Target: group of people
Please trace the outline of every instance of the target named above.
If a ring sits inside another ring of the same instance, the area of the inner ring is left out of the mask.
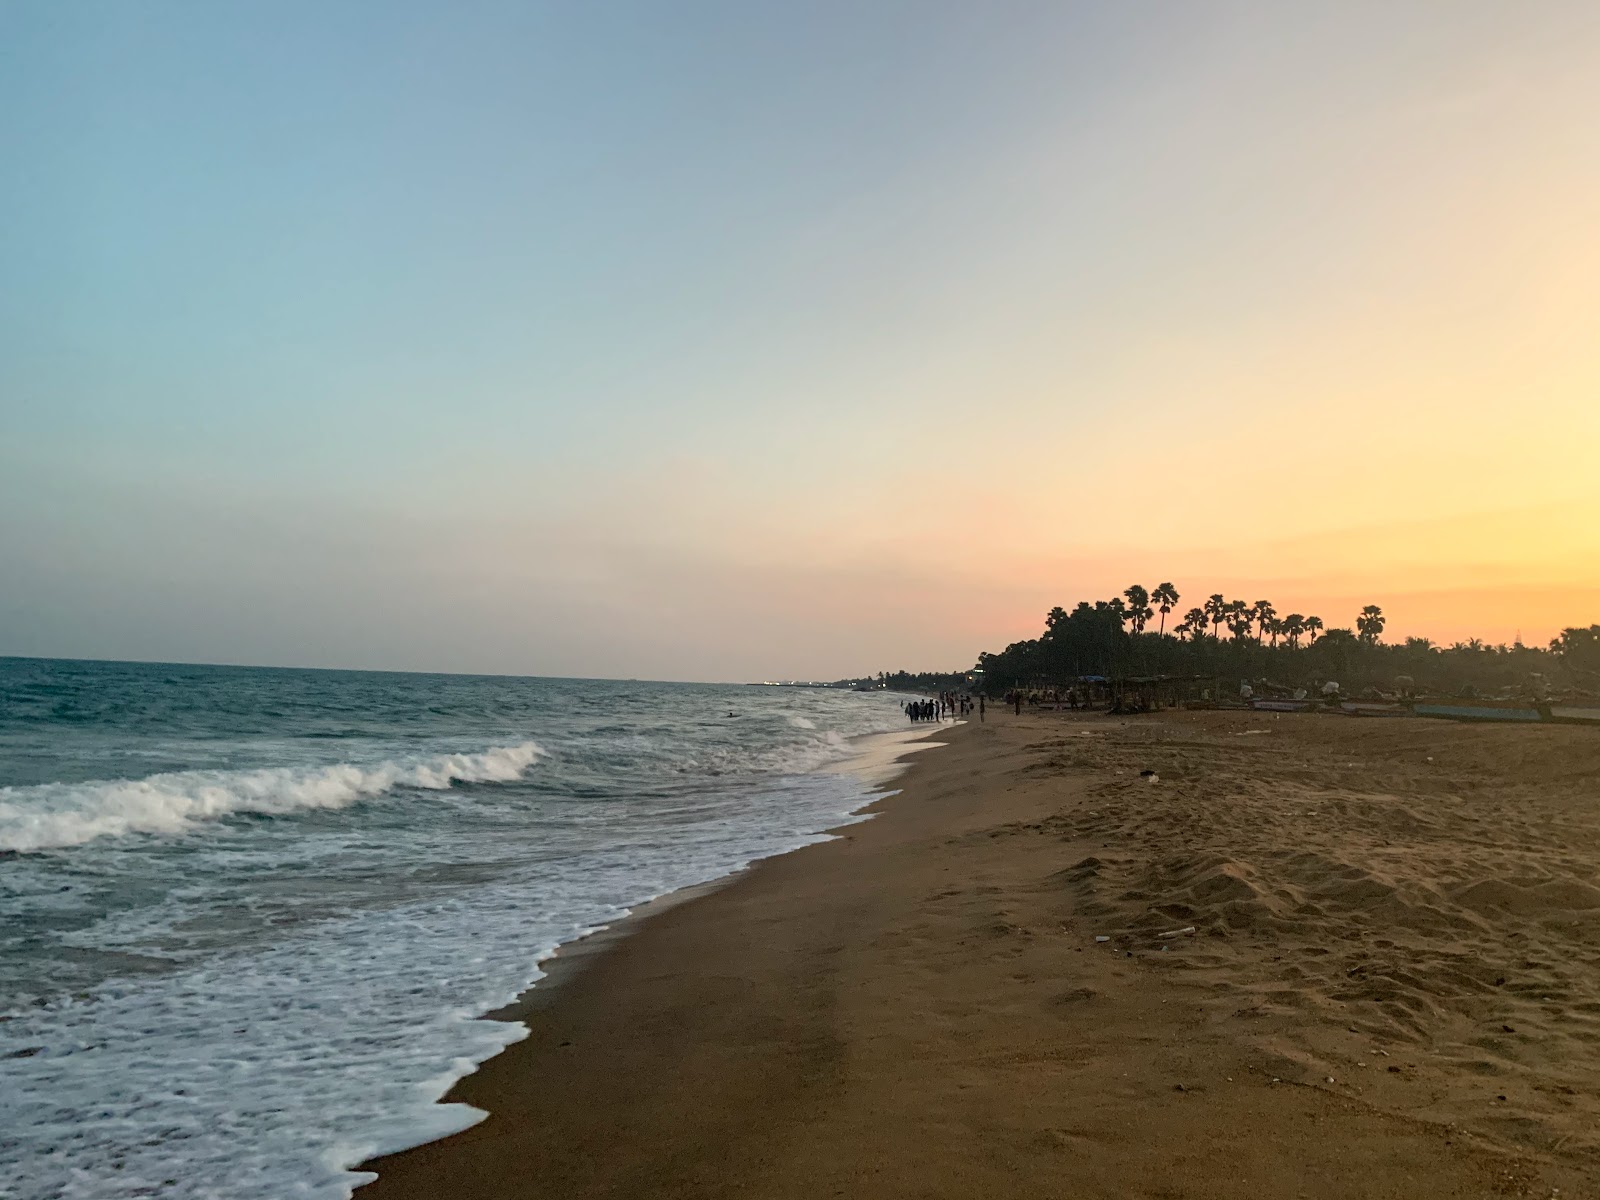
[[[968,716],[976,710],[982,720],[985,712],[985,701],[981,694],[975,701],[972,696],[953,692],[944,692],[932,699],[908,701],[903,707],[911,723],[930,721],[943,721],[947,715],[953,720]]]

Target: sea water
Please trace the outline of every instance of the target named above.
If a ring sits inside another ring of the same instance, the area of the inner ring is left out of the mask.
[[[13,1200],[163,1196],[235,1200],[345,1197],[364,1177],[350,1170],[364,1159],[464,1128],[483,1114],[437,1102],[452,1082],[525,1032],[521,1026],[480,1019],[538,978],[537,961],[558,945],[622,916],[631,905],[813,841],[865,803],[865,784],[850,774],[816,769],[848,755],[853,738],[903,725],[897,700],[883,694],[810,689],[0,659],[0,1196]]]

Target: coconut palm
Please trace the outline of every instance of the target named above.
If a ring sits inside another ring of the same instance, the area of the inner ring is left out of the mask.
[[[1220,641],[1220,628],[1227,615],[1229,605],[1221,593],[1210,595],[1203,605],[1204,612],[1209,622],[1213,627],[1213,635]]]
[[[1379,643],[1386,621],[1379,606],[1369,604],[1363,608],[1356,622],[1359,639],[1370,646]]]
[[[1159,635],[1164,637],[1164,626],[1167,615],[1174,609],[1180,598],[1179,594],[1171,582],[1164,582],[1157,585],[1151,595],[1151,599],[1156,602],[1161,618]]]
[[[1197,640],[1205,635],[1205,631],[1209,623],[1209,617],[1207,611],[1198,606],[1187,611],[1184,615],[1184,621],[1190,628],[1190,632],[1193,639]]]
[[[1309,636],[1309,644],[1315,644],[1319,633],[1324,627],[1324,623],[1320,617],[1313,615],[1304,618],[1303,626],[1304,630]]]

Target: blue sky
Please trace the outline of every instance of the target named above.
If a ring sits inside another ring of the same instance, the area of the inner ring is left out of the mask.
[[[1600,76],[1595,10],[1582,4],[1350,6],[1017,4],[719,5],[12,3],[0,4],[0,540],[0,652],[711,678],[838,674],[899,664],[961,663],[1028,631],[1047,605],[1190,563],[1199,587],[1210,564],[1312,596],[1397,592],[1483,571],[1477,549],[1422,582],[1377,564],[1359,531],[1388,518],[1372,484],[1420,470],[1434,482],[1404,505],[1420,521],[1498,508],[1465,482],[1503,471],[1523,481],[1517,500],[1598,513],[1579,448],[1596,427],[1587,303],[1599,169],[1589,119]],[[1345,472],[1358,498],[1219,542],[1170,505],[1132,517],[1041,519],[1039,497],[1114,489],[1124,456],[1162,468],[1205,460],[1228,508],[1267,478]],[[1581,548],[1562,534],[1532,566],[1510,545],[1487,562],[1526,591],[1600,590],[1600,580],[1556,568]],[[1352,545],[1334,571],[1273,572],[1271,541],[1297,526]],[[1515,386],[1539,401],[1513,434],[1497,433],[1497,400]],[[1366,405],[1383,413],[1381,446],[1324,418]],[[1332,429],[1283,456],[1262,425]],[[1483,601],[1488,634],[1515,615]]]

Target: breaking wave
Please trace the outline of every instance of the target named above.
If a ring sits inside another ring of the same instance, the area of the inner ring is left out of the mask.
[[[400,787],[445,789],[457,782],[507,782],[519,778],[545,752],[532,741],[478,752],[443,755],[412,762],[385,761],[366,765],[343,763],[317,768],[267,768],[239,771],[189,771],[154,775],[143,779],[44,784],[24,787],[0,787],[0,851],[35,851],[76,846],[98,838],[138,834],[178,834],[200,823],[242,813],[274,815],[309,809],[337,809]]]

